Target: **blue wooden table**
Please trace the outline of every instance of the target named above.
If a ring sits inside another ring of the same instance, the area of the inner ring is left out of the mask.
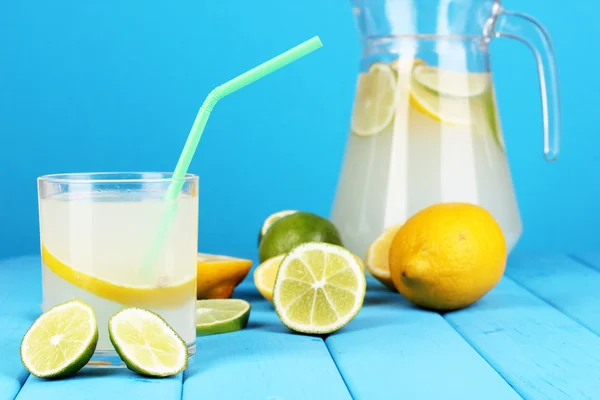
[[[475,399],[479,400],[542,399],[600,399],[600,254],[572,255],[523,255],[511,257],[505,276],[495,289],[472,307],[451,313],[439,314],[414,308],[399,295],[388,290],[375,281],[370,280],[363,310],[347,327],[326,338],[293,334],[280,323],[270,303],[263,300],[254,288],[250,274],[234,295],[249,300],[253,307],[248,328],[242,331],[198,338],[197,354],[186,373],[167,379],[149,379],[140,377],[125,369],[111,370],[83,369],[75,378],[58,381],[44,381],[28,375],[19,359],[19,345],[23,334],[40,312],[41,290],[39,257],[29,256],[0,261],[0,400],[61,399],[250,399],[281,400],[304,399]]]

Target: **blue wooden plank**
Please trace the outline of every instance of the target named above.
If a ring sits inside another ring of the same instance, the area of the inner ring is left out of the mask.
[[[478,399],[499,400],[520,399],[519,395],[469,346],[439,314],[418,309],[412,306],[398,294],[388,290],[369,278],[367,295],[363,309],[349,325],[326,339],[326,343],[354,398],[365,399],[403,398],[410,399]]]
[[[147,397],[165,399],[181,399],[182,374],[172,378],[155,380],[143,378],[125,369],[103,370],[84,368],[76,377],[58,381],[48,381],[29,376],[20,361],[19,347],[22,336],[28,327],[41,313],[40,257],[23,257],[0,262],[0,400],[13,400],[16,395],[19,400],[41,399],[61,399],[82,398],[85,393],[85,399],[127,399]]]
[[[17,400],[33,400],[46,399],[50,400],[81,399],[129,399],[144,399],[177,400],[181,399],[182,375],[160,379],[145,378],[137,375],[126,369],[98,369],[84,368],[74,378],[52,381],[42,380],[30,375],[16,399]]]
[[[506,273],[510,278],[565,314],[571,317],[597,334],[600,334],[600,269],[595,269],[578,261],[566,255],[522,255],[512,257]],[[588,261],[594,261],[591,257]]]
[[[597,398],[600,393],[600,337],[540,299],[508,278],[504,278],[488,295],[471,307],[444,315],[446,319],[511,385],[520,394],[527,399],[567,399],[571,400]],[[577,292],[573,290],[572,295],[577,297]]]
[[[31,324],[40,314],[41,287],[40,282],[39,258],[33,257],[20,257],[0,262],[0,400],[10,400],[14,399],[28,376],[28,373],[21,363],[19,350],[20,342],[24,334]],[[29,266],[37,264],[37,270]]]
[[[352,399],[322,339],[317,337],[292,334],[279,320],[271,304],[262,299],[254,287],[250,276],[236,291],[233,296],[251,301],[252,307],[248,328],[241,331],[219,335],[199,337],[197,341],[197,355],[191,366],[186,372],[184,381],[183,400],[202,399],[283,399],[287,400],[300,399]]]
[[[579,252],[571,256],[572,258],[585,264],[599,271],[600,271],[600,252],[597,251],[593,252]]]

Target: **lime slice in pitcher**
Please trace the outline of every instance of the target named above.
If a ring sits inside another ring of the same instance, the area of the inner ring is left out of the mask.
[[[108,326],[110,340],[117,352],[128,368],[139,374],[154,377],[163,377],[175,375],[186,369],[188,361],[188,354],[186,345],[182,338],[160,317],[156,314],[147,310],[136,308],[127,308],[118,312],[110,318]]]
[[[78,300],[73,300],[55,306],[40,316],[32,325],[23,338],[20,348],[22,363],[32,375],[42,378],[61,378],[71,376],[78,372],[91,358],[95,350],[98,339],[98,329],[95,314],[90,306]]]
[[[441,69],[423,64],[417,64],[413,70],[413,77],[416,82],[425,88],[445,96],[460,97],[472,97],[477,96],[485,92],[490,84],[489,73],[461,72]]]
[[[358,78],[355,100],[352,117],[351,126],[353,133],[359,136],[371,136],[382,132],[385,128],[389,126],[393,119],[395,110],[395,98],[396,78],[394,72],[388,64],[382,63],[374,63],[366,73],[361,73]]]
[[[473,102],[483,94],[489,91],[490,82],[489,73],[477,73],[446,71],[422,64],[415,67],[411,78],[410,95],[411,103],[419,110],[436,120],[445,123],[457,125],[472,125],[474,114],[482,112],[478,108],[473,106]]]

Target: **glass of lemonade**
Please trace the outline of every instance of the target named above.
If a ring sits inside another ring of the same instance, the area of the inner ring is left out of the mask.
[[[190,174],[185,176],[181,192],[175,200],[167,200],[165,196],[168,188],[175,180],[170,173],[77,173],[49,175],[38,178],[38,183],[43,289],[43,310],[72,299],[79,299],[93,307],[98,321],[99,339],[95,354],[90,365],[107,366],[121,363],[110,341],[108,333],[108,319],[124,307],[137,307],[150,310],[161,316],[187,343],[190,356],[195,352],[195,317],[198,227],[198,177]],[[170,215],[168,223],[164,224],[166,215]]]

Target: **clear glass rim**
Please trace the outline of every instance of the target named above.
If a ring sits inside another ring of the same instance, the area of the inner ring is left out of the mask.
[[[61,173],[44,175],[37,178],[38,182],[51,183],[67,183],[86,184],[109,183],[167,183],[177,181],[191,182],[199,179],[198,175],[188,173],[182,178],[172,178],[173,172],[156,172],[148,171],[144,172],[128,171],[122,172],[92,172],[70,173]],[[139,178],[132,178],[132,176],[139,176]]]

